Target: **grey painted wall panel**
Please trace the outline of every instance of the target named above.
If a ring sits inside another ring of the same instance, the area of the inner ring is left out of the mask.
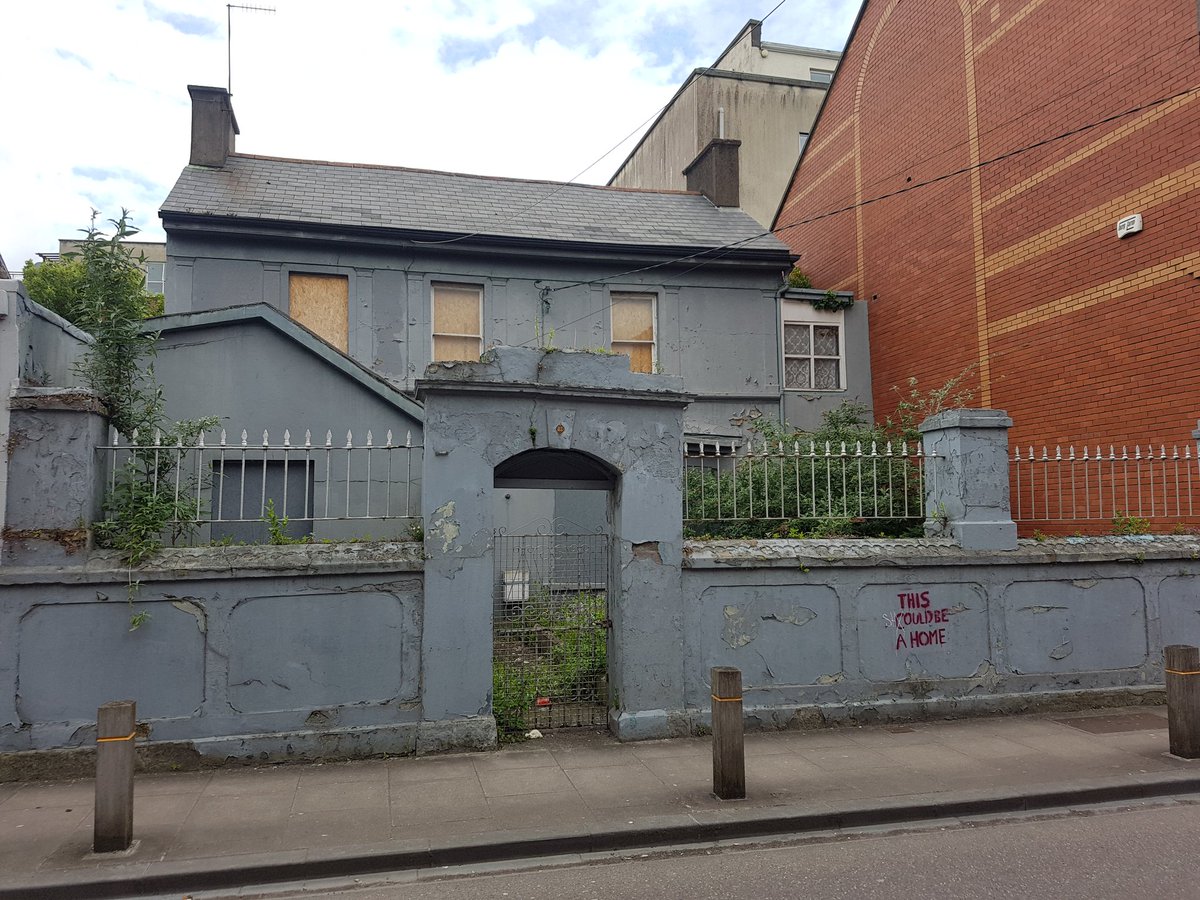
[[[228,680],[231,707],[240,712],[260,712],[324,706],[383,704],[418,700],[419,644],[415,639],[420,632],[413,603],[420,586],[414,579],[409,595],[365,591],[355,593],[348,604],[346,594],[295,594],[247,597],[230,612],[231,648]],[[271,635],[270,642],[263,642],[262,635]]]
[[[1162,645],[1179,644],[1188,644],[1200,646],[1200,575],[1179,574],[1164,578],[1159,587],[1161,601],[1161,641]]]
[[[1099,669],[1135,668],[1144,664],[1148,657],[1145,589],[1140,581],[1132,578],[1084,579],[1065,581],[1018,581],[1006,587],[1001,601],[1008,637],[1007,658],[1014,672],[1022,674],[1067,673]]]
[[[139,717],[145,720],[193,716],[204,704],[205,637],[192,614],[174,607],[169,599],[138,603],[137,609],[151,614],[151,624],[130,632],[130,611],[120,586],[96,592],[108,601],[35,605],[20,619],[17,678],[20,685],[18,712],[23,722],[94,722],[97,706],[112,699],[137,699]]]

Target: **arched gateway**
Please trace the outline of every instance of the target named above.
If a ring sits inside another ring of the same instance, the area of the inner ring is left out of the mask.
[[[494,625],[498,657],[532,658],[521,637],[502,630],[507,617],[536,629],[561,619],[561,607],[577,607],[576,637],[603,646],[608,678],[595,680],[599,694],[574,700],[606,707],[611,728],[622,738],[665,735],[670,731],[666,710],[682,708],[683,656],[679,638],[683,413],[688,401],[675,377],[631,373],[625,357],[576,352],[501,348],[488,351],[479,363],[441,363],[431,366],[416,388],[425,405],[425,455],[422,498],[426,533],[423,716],[448,743],[489,743],[494,737],[492,660]],[[602,515],[579,528],[554,525],[554,509],[547,508],[545,536],[533,529],[519,557],[504,558],[513,549],[495,526],[495,494],[533,488],[551,489],[556,507],[571,499],[567,492],[603,491]],[[545,624],[524,613],[537,596],[549,603],[552,614]]]

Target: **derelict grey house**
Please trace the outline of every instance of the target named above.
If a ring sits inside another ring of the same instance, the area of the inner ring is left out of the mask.
[[[695,398],[685,423],[690,437],[734,439],[756,417],[784,418],[799,426],[815,425],[821,411],[846,399],[870,401],[865,322],[838,321],[836,346],[823,349],[837,360],[837,377],[820,391],[781,391],[784,318],[791,324],[796,303],[780,299],[781,277],[793,263],[788,248],[737,207],[719,206],[721,166],[711,166],[713,183],[696,192],[630,190],[376,166],[254,156],[233,151],[238,128],[225,90],[193,86],[192,156],[160,210],[168,242],[168,314],[256,303],[273,305],[355,360],[409,393],[430,361],[474,358],[495,344],[607,350],[630,355],[633,369],[678,375]],[[832,368],[810,347],[790,346],[788,365]]]

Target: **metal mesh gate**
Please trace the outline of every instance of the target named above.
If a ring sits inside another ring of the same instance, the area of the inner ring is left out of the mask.
[[[608,705],[607,675],[609,540],[606,534],[564,534],[551,527],[542,534],[509,535],[502,531],[496,533],[493,608],[493,706],[498,728],[503,732],[569,726],[605,725]]]

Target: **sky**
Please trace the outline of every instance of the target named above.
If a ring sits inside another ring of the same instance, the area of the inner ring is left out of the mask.
[[[606,183],[651,117],[667,102],[691,69],[711,65],[748,19],[765,17],[778,0],[442,0],[435,2],[356,0],[244,0],[244,5],[274,7],[271,12],[232,9],[232,89],[240,152],[299,158],[383,164],[526,178]],[[187,160],[190,124],[189,84],[227,86],[227,6],[212,0],[62,0],[13,4],[5,12],[4,122],[0,129],[0,252],[11,270],[85,227],[94,208],[105,221],[127,208],[145,240],[163,240],[157,210]],[[787,0],[763,25],[763,40],[842,50],[860,0]]]

